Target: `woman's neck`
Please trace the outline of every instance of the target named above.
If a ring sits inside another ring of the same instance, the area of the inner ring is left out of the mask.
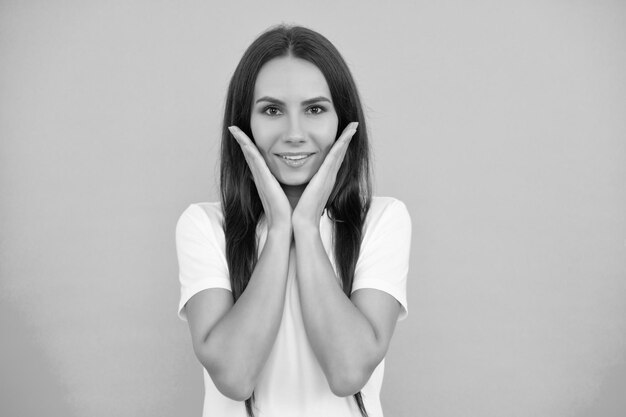
[[[292,210],[296,207],[303,192],[306,187],[306,184],[300,185],[288,185],[280,184],[291,206]]]

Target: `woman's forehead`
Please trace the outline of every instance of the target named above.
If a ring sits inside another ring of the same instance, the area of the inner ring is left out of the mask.
[[[312,97],[323,96],[330,98],[330,91],[328,85],[324,76],[318,67],[312,63],[303,59],[290,56],[285,56],[269,60],[260,70],[255,84],[254,95],[255,99],[266,96],[275,98],[282,101],[301,100],[305,100]]]

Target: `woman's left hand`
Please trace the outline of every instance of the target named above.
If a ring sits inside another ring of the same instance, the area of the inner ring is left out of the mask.
[[[325,158],[317,173],[311,179],[299,200],[297,205],[292,214],[292,224],[295,231],[302,228],[318,228],[321,216],[335,184],[337,174],[342,163],[349,144],[356,131],[359,122],[352,122],[346,127]]]

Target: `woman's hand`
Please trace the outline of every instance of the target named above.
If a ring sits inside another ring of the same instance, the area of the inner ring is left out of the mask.
[[[263,206],[268,225],[268,231],[275,229],[292,230],[291,219],[291,206],[286,196],[279,183],[269,169],[265,161],[255,145],[251,140],[242,130],[235,126],[230,126],[229,130],[240,146],[249,167],[252,173],[255,184]]]
[[[349,144],[356,131],[358,124],[357,122],[351,122],[344,130],[331,149],[317,172],[312,178],[303,193],[292,215],[292,222],[294,229],[309,228],[318,228],[321,216],[335,184],[337,174],[342,163]]]

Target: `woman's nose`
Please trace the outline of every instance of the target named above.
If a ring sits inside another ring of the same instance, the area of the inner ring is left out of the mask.
[[[302,126],[302,124],[298,117],[293,117],[293,116],[289,118],[289,123],[286,134],[285,138],[287,142],[291,142],[295,143],[304,142],[305,136]]]

